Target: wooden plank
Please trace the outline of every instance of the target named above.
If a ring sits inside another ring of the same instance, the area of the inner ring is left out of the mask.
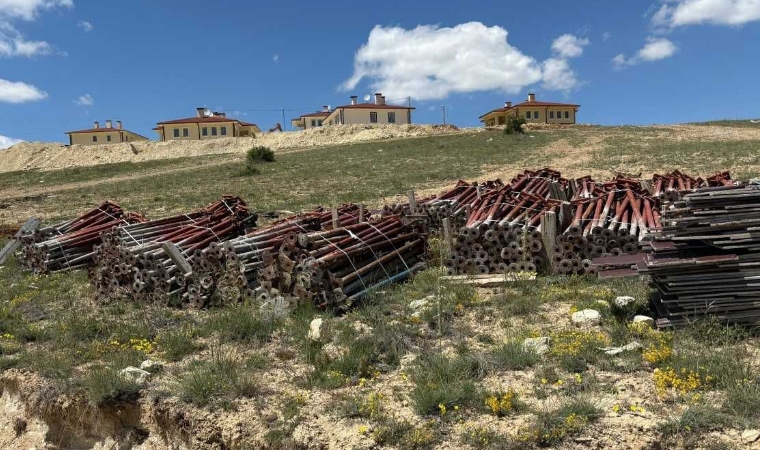
[[[512,282],[521,281],[530,281],[535,280],[535,274],[533,273],[524,272],[524,273],[491,274],[487,275],[462,275],[444,276],[440,277],[440,280],[454,282],[462,284],[472,285],[476,287],[493,287]]]
[[[333,229],[336,229],[340,227],[340,221],[337,207],[333,207],[332,210],[332,225]]]
[[[545,262],[547,267],[551,270],[551,264],[553,255],[553,251],[556,240],[557,230],[557,222],[556,213],[552,211],[546,211],[540,218],[542,242],[544,251],[546,255]]]
[[[410,190],[411,191],[407,191],[407,194],[411,212],[414,213],[417,211],[417,204],[414,191]]]
[[[182,273],[186,275],[192,273],[192,268],[191,266],[182,254],[180,250],[174,243],[170,242],[163,242],[162,247],[167,254],[177,266]]]
[[[0,251],[0,264],[4,264],[10,255],[12,255],[21,244],[20,238],[24,234],[38,229],[41,222],[41,220],[37,218],[29,218],[16,233],[10,241]]]
[[[445,242],[447,251],[448,252],[447,257],[453,250],[453,239],[451,231],[450,218],[444,218],[442,222]]]

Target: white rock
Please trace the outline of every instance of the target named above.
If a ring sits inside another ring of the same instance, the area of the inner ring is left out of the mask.
[[[585,325],[589,325],[596,324],[600,323],[601,319],[601,315],[597,310],[589,309],[584,309],[584,310],[576,312],[572,314],[572,321],[576,326]]]
[[[324,322],[322,318],[316,318],[311,321],[308,334],[308,339],[314,341],[319,341],[322,337],[323,331],[323,324]]]
[[[354,330],[358,333],[364,335],[371,335],[374,329],[370,326],[365,324],[358,320],[355,320],[352,325]]]
[[[549,350],[549,337],[538,337],[536,338],[526,338],[523,343],[523,349],[526,351],[531,351],[537,354],[542,354]]]
[[[151,373],[155,373],[160,371],[163,367],[164,366],[160,363],[156,361],[149,359],[147,359],[141,363],[140,368],[139,366],[140,369]]]
[[[415,300],[409,303],[409,308],[415,311],[419,311],[429,306],[429,297],[425,297],[427,298],[416,300]]]
[[[640,315],[635,315],[633,319],[633,323],[643,323],[649,326],[653,327],[655,322],[654,319],[648,316]]]
[[[743,442],[748,443],[752,443],[756,441],[760,438],[760,431],[752,429],[753,430],[746,430],[742,433],[741,438]]]
[[[634,341],[621,347],[609,347],[599,348],[604,352],[609,355],[616,355],[625,351],[631,351],[636,350],[643,347],[638,341]]]
[[[136,367],[130,366],[119,371],[119,375],[129,380],[142,384],[146,383],[150,377],[151,373]]]
[[[417,358],[416,354],[408,353],[401,358],[399,362],[400,370],[405,370],[411,368],[414,364]]]
[[[632,303],[636,302],[635,301],[634,297],[628,296],[618,296],[613,302],[616,306],[621,307],[625,307]]]

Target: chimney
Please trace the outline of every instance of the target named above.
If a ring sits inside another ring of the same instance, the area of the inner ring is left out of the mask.
[[[116,121],[117,127],[117,129],[121,130],[123,129],[123,125],[121,120],[117,120],[119,121]]]
[[[533,93],[529,93],[528,96],[528,102],[535,102],[535,94]]]
[[[204,117],[205,113],[205,108],[203,107],[197,107],[196,109],[197,113],[197,117]]]
[[[330,112],[330,110],[329,105],[324,105],[322,111],[323,112]]]
[[[213,116],[217,116],[221,117],[226,118],[226,112],[218,112],[214,111],[213,114]]]
[[[110,120],[106,120],[106,128],[112,128],[112,120],[108,119]]]
[[[512,103],[510,101],[506,101],[504,105],[505,108],[510,108],[512,107]]]
[[[100,127],[99,121],[94,121],[94,127],[95,129],[99,129]]]
[[[380,93],[375,93],[375,105],[381,105],[382,99],[382,94]]]
[[[351,101],[351,105],[356,105],[357,103],[357,98],[359,98],[355,95],[354,95],[350,97]]]
[[[386,98],[387,97],[383,96],[381,98],[381,105],[385,105],[386,103]]]

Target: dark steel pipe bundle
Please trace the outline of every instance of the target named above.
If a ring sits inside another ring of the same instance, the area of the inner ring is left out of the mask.
[[[125,214],[120,206],[107,200],[97,207],[72,220],[37,230],[21,237],[21,250],[18,258],[21,263],[35,273],[40,274],[85,267],[92,264],[95,253],[94,248],[101,243],[101,234],[109,231],[117,227],[144,221],[141,216],[134,214]]]
[[[193,269],[199,266],[201,252],[213,243],[224,242],[241,235],[247,226],[255,223],[256,217],[250,214],[244,202],[238,197],[226,196],[202,209],[186,214],[120,227],[103,234],[101,246],[96,247],[95,259],[97,266],[91,273],[91,279],[95,286],[98,296],[104,299],[127,297],[132,299],[164,302],[180,297],[184,292],[186,284],[185,273],[164,247],[165,242],[173,243]]]
[[[663,202],[674,202],[679,200],[683,195],[696,189],[702,187],[731,185],[733,182],[728,172],[721,172],[705,179],[699,177],[694,178],[677,170],[663,175],[658,174],[654,174],[652,178],[653,196]]]

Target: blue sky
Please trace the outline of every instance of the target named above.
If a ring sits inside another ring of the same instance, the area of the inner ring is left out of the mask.
[[[362,96],[381,90],[389,100],[411,96],[417,123],[440,123],[443,104],[450,122],[462,126],[476,126],[478,116],[508,100],[521,102],[531,90],[542,100],[580,103],[579,122],[607,124],[672,123],[727,118],[759,117],[760,4],[757,0],[551,1],[513,2],[482,0],[476,3],[446,0],[416,2],[388,0],[369,7],[354,1],[310,2],[184,1],[0,0],[0,147],[12,139],[65,141],[64,131],[89,128],[93,120],[123,120],[126,128],[154,139],[155,122],[193,115],[196,105],[219,109],[266,129],[283,120],[280,108],[285,108],[286,124],[298,114],[347,103],[350,95]]]

